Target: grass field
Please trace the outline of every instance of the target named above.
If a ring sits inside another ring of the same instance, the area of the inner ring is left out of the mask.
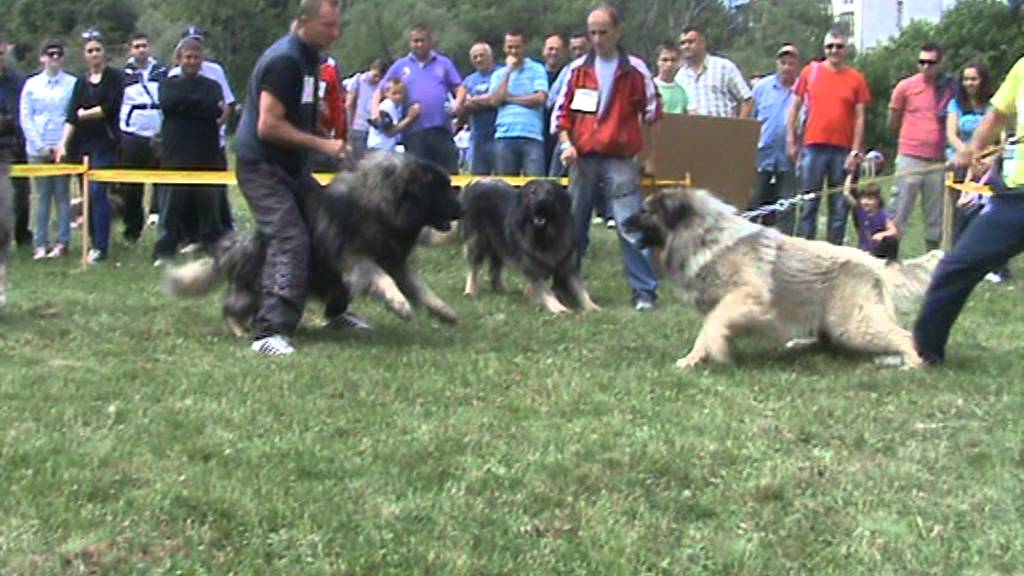
[[[1020,352],[1024,333],[1019,284],[980,287],[957,325],[946,366],[909,372],[876,367],[868,360],[821,351],[802,355],[782,353],[774,342],[742,341],[735,366],[680,373],[672,363],[686,352],[699,327],[696,315],[666,292],[653,314],[632,311],[613,235],[600,229],[586,267],[589,287],[605,312],[553,318],[527,306],[519,297],[486,293],[472,301],[461,296],[463,270],[457,245],[420,248],[417,258],[425,277],[462,316],[458,327],[443,326],[423,315],[405,324],[369,300],[352,306],[378,327],[368,338],[327,332],[307,323],[297,339],[298,355],[282,359],[259,359],[223,329],[217,300],[173,302],[158,291],[159,270],[150,267],[151,231],[138,249],[115,243],[110,261],[83,273],[75,261],[33,263],[24,251],[13,258],[11,302],[0,314],[0,571],[15,574],[1011,574],[1024,572],[1024,434]],[[306,316],[315,320],[321,309],[313,303]]]

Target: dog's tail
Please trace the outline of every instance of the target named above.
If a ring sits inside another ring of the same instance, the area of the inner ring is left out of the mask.
[[[247,239],[235,234],[230,234],[222,239],[217,246],[215,255],[202,258],[180,266],[168,268],[162,280],[162,288],[165,293],[178,298],[199,298],[208,294],[218,286],[223,280],[235,261],[248,243]]]
[[[930,283],[933,274],[944,253],[940,250],[933,250],[917,258],[905,261],[892,263],[886,266],[885,273],[891,293],[892,299],[898,310],[909,313],[915,307]]]

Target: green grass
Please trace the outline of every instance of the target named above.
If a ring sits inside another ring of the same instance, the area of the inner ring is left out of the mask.
[[[699,331],[698,316],[669,293],[650,316],[632,312],[613,234],[600,229],[586,267],[589,285],[604,312],[553,319],[511,295],[462,298],[463,269],[457,245],[421,248],[416,257],[425,277],[461,315],[458,327],[443,326],[424,315],[404,324],[370,300],[353,305],[378,328],[369,338],[324,332],[310,323],[299,333],[295,357],[261,360],[222,328],[217,297],[197,302],[173,302],[158,291],[159,271],[149,266],[149,244],[133,250],[117,243],[110,261],[83,273],[75,261],[32,263],[25,252],[13,257],[11,303],[0,316],[0,573],[37,574],[1014,574],[1024,567],[1024,456],[1019,351],[1024,335],[1018,284],[979,287],[956,327],[946,367],[908,372],[877,367],[863,358],[824,352],[783,354],[775,342],[741,340],[736,366],[683,373],[672,367]]]

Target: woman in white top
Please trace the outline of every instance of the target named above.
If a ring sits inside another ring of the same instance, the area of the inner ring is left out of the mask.
[[[40,50],[40,60],[43,70],[25,81],[20,100],[20,122],[25,135],[26,153],[30,163],[54,163],[56,149],[60,142],[65,121],[67,108],[77,78],[63,70],[65,52],[63,42],[53,39],[45,41]],[[33,259],[56,258],[66,254],[70,240],[70,197],[68,176],[35,177],[34,184],[37,195]],[[50,206],[52,200],[57,209],[57,242],[49,245]]]

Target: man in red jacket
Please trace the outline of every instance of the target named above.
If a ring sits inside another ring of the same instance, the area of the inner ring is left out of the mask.
[[[661,115],[660,101],[649,70],[641,59],[628,54],[619,44],[622,33],[617,12],[609,4],[591,10],[587,20],[588,34],[594,46],[585,58],[572,62],[569,77],[556,103],[561,160],[569,169],[578,259],[582,259],[589,242],[588,234],[595,191],[601,185],[609,205],[610,217],[620,223],[640,209],[641,204],[636,157],[642,147],[641,122],[651,123]],[[633,237],[617,227],[626,275],[632,289],[634,309],[642,312],[652,309],[656,298],[657,278],[646,253],[638,248]]]

